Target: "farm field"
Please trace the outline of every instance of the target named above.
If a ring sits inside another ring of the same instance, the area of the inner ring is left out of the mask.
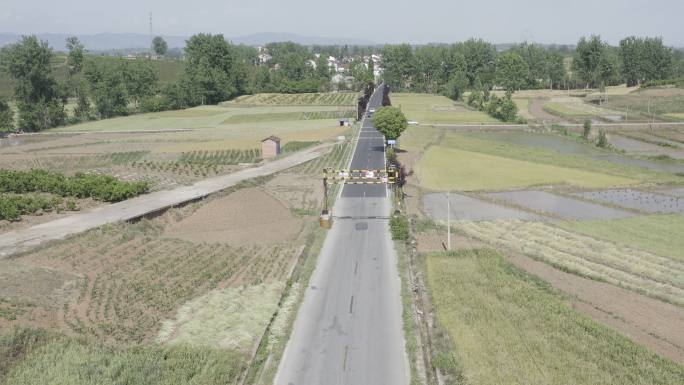
[[[680,259],[672,256],[661,256],[645,251],[596,239],[564,230],[539,222],[514,221],[468,222],[459,223],[457,230],[468,236],[504,250],[508,250],[540,260],[562,270],[586,277],[620,286],[651,297],[682,306],[684,302],[684,283],[680,280],[684,270],[684,265]]]
[[[659,144],[649,143],[653,141],[644,140],[643,138],[631,138],[624,136],[610,134],[608,138],[610,145],[616,148],[631,154],[646,156],[666,156],[673,159],[684,160],[684,150],[677,148],[673,148],[670,146],[664,146]]]
[[[541,219],[537,216],[521,210],[499,205],[464,195],[458,194],[450,194],[449,200],[451,211],[451,219],[454,221],[481,221],[503,219],[536,220]],[[422,204],[427,215],[438,221],[447,221],[447,198],[445,193],[432,193],[423,195]]]
[[[586,198],[606,203],[617,206],[625,207],[649,213],[676,213],[684,215],[684,199],[648,192],[630,189],[618,189],[616,190],[609,190],[589,192],[577,193],[576,195]]]
[[[466,124],[479,125],[481,124],[492,125],[503,124],[498,120],[491,117],[484,112],[473,110],[444,96],[425,94],[396,93],[391,95],[393,105],[401,108],[408,120],[416,121],[420,124],[426,125],[433,124]]]
[[[340,127],[338,119],[355,113],[346,106],[296,106],[229,107],[223,106],[205,106],[184,110],[145,114],[90,122],[54,129],[38,135],[24,135],[0,140],[0,155],[4,167],[12,169],[42,168],[65,172],[93,172],[114,175],[126,180],[149,180],[153,190],[166,189],[189,184],[206,177],[226,174],[261,161],[260,140],[273,134],[281,138],[283,149],[289,151],[318,142],[332,141],[350,131],[350,127]]]
[[[557,195],[544,191],[509,191],[505,192],[486,193],[485,196],[498,201],[502,201],[507,203],[526,208],[533,211],[565,219],[582,220],[620,218],[627,218],[635,215],[635,214],[625,211],[579,200]]]
[[[325,106],[356,106],[358,94],[349,92],[350,93],[313,93],[291,94],[283,94],[265,93],[253,95],[249,95],[241,96],[230,101],[221,104],[225,105],[301,105],[314,106],[318,105]]]
[[[621,121],[625,119],[624,113],[606,108],[597,105],[585,103],[583,99],[571,97],[556,97],[550,99],[550,101],[544,104],[544,108],[548,112],[561,117],[577,121],[587,119],[591,119],[595,118],[610,121]]]
[[[468,383],[545,384],[622,384],[627,383],[670,384],[677,383],[684,375],[684,368],[670,361],[661,358],[614,331],[597,323],[573,309],[566,298],[541,281],[515,267],[501,255],[491,250],[476,249],[444,254],[429,254],[426,261],[427,279],[435,306],[437,322],[447,333],[451,354],[438,362],[453,380],[461,378]]]
[[[639,113],[648,118],[654,118],[664,120],[681,120],[684,109],[684,89],[671,87],[653,87],[637,90],[625,95],[616,95],[607,98],[606,106],[609,108],[618,109],[622,111],[634,111]]]
[[[555,224],[564,229],[596,238],[642,250],[662,256],[672,258],[684,263],[684,238],[680,236],[684,231],[684,217],[677,215],[649,215],[630,218],[611,220],[577,221],[562,221]]]
[[[573,168],[539,163],[496,156],[475,152],[471,152],[440,145],[432,147],[424,154],[417,167],[417,172],[420,183],[426,189],[443,191],[449,189],[459,191],[494,190],[525,187],[539,185],[566,184],[583,187],[625,186],[637,183],[636,180],[619,176],[615,176]],[[459,167],[448,167],[457,163]]]

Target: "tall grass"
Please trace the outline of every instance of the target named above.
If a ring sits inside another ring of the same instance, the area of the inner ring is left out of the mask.
[[[0,337],[0,382],[9,385],[41,385],[45,384],[104,385],[137,384],[156,385],[189,384],[234,384],[245,367],[245,356],[229,350],[224,350],[183,346],[166,347],[137,345],[131,346],[119,346],[103,345],[88,339],[67,337],[56,333],[35,329],[14,329]]]
[[[442,339],[452,348],[451,353],[440,356],[437,362],[451,373],[446,383],[499,384],[566,384],[570,385],[593,384],[680,384],[684,376],[684,368],[649,351],[609,328],[603,326],[572,309],[563,298],[547,284],[516,268],[501,255],[491,250],[468,250],[448,254],[444,253],[430,255],[427,259],[428,281],[436,311],[438,323],[446,332]]]

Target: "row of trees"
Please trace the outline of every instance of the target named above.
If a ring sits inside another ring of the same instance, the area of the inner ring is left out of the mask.
[[[431,45],[415,47],[406,44],[385,46],[382,50],[382,65],[384,69],[384,79],[394,90],[407,90],[419,92],[442,93],[454,99],[459,99],[466,88],[477,89],[499,86],[511,92],[522,89],[582,87],[601,87],[625,82],[630,85],[684,76],[684,64],[681,53],[665,46],[661,38],[643,38],[631,37],[621,40],[619,47],[612,47],[598,36],[580,39],[574,52],[527,43],[516,44],[500,54],[492,43],[474,39],[451,45]],[[568,69],[564,63],[565,58],[572,56],[572,65]]]
[[[23,37],[21,41],[0,50],[0,68],[15,80],[15,100],[19,114],[18,127],[26,131],[38,131],[67,123],[65,105],[69,97],[77,99],[71,122],[97,118],[107,118],[139,111],[155,111],[184,108],[205,104],[214,104],[245,94],[261,92],[278,92],[291,93],[324,91],[329,86],[331,77],[326,56],[322,55],[311,65],[315,57],[311,49],[294,43],[272,43],[266,46],[273,59],[265,64],[259,62],[258,51],[252,47],[230,44],[221,35],[199,34],[191,37],[186,44],[184,70],[177,81],[164,88],[159,87],[158,74],[148,60],[102,60],[88,55],[83,45],[75,37],[67,38],[66,81],[57,82],[53,69],[55,54],[46,42],[40,41],[34,36]],[[7,101],[0,100],[0,129],[7,130],[13,129],[15,119]],[[162,55],[169,49],[163,39],[155,38],[153,47],[157,55]],[[352,67],[361,80],[366,81],[369,73],[358,70],[363,67],[357,63]]]

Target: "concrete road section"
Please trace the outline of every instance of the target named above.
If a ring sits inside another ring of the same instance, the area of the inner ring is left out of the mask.
[[[135,219],[162,209],[175,206],[231,187],[242,181],[253,178],[272,174],[295,166],[315,158],[329,151],[331,145],[323,144],[262,165],[258,167],[245,169],[232,174],[206,179],[196,183],[192,186],[182,187],[172,190],[160,191],[144,195],[118,203],[92,209],[84,212],[24,229],[0,234],[0,259],[18,253],[24,252],[47,241],[60,239],[92,229],[106,224]]]
[[[385,185],[346,185],[334,208],[335,216],[354,219],[336,219],[326,239],[294,325],[292,334],[285,351],[275,381],[275,385],[404,385],[409,383],[410,377],[402,325],[401,285],[397,265],[397,257],[390,237],[387,218],[391,209]],[[384,168],[383,137],[366,121],[352,160],[352,168]],[[377,109],[381,101],[381,96],[377,91],[370,105]]]

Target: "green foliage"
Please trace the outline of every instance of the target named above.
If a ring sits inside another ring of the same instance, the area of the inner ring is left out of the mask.
[[[607,148],[609,145],[607,135],[604,129],[600,129],[598,133],[597,146],[601,148]]]
[[[281,149],[282,153],[296,152],[306,148],[310,147],[319,143],[320,142],[312,141],[291,141],[283,145]]]
[[[592,124],[591,120],[588,119],[584,121],[583,128],[582,138],[586,140],[589,140],[592,128]]]
[[[462,96],[468,85],[468,79],[463,71],[455,71],[450,77],[448,82],[445,87],[445,96],[446,96],[453,100],[460,100]]]
[[[79,173],[72,177],[59,173],[35,169],[28,171],[0,170],[0,192],[20,194],[34,192],[52,193],[63,197],[70,196],[81,198],[86,198],[90,197],[98,200],[110,202],[117,202],[148,192],[149,188],[148,182],[123,182],[111,176],[103,175],[93,175]]]
[[[507,52],[497,58],[496,73],[496,83],[508,91],[516,91],[522,88],[526,85],[530,70],[527,63],[520,55],[514,52]]]
[[[621,61],[622,75],[628,86],[634,86],[649,81],[655,81],[667,79],[673,74],[674,66],[674,59],[673,50],[663,44],[662,38],[638,38],[633,36],[620,40],[619,55]]]
[[[391,217],[389,224],[393,240],[408,240],[409,236],[409,226],[408,219],[403,215],[395,215]]]
[[[389,140],[396,140],[407,127],[408,125],[407,119],[399,108],[389,106],[387,107],[383,107],[379,109],[373,114],[372,121],[375,128],[383,134]]]
[[[68,51],[67,62],[67,72],[70,77],[76,74],[81,72],[84,63],[86,50],[83,44],[79,40],[76,36],[71,36],[66,39],[66,47]]]
[[[469,97],[468,104],[473,107],[485,112],[489,115],[504,122],[514,122],[518,121],[517,112],[518,114],[518,108],[512,98],[512,94],[509,90],[503,98],[500,98],[495,95],[491,95],[486,91],[473,91]]]
[[[38,131],[60,125],[65,121],[66,116],[64,110],[64,96],[55,79],[50,66],[54,54],[47,42],[38,40],[35,36],[24,36],[20,42],[6,46],[0,52],[0,69],[10,75],[15,81],[15,96],[19,113],[19,128],[28,131]]]
[[[34,213],[40,211],[51,211],[55,209],[61,210],[63,201],[60,197],[54,197],[36,194],[0,194],[0,220],[18,220],[21,215]]]
[[[153,40],[152,42],[152,46],[154,51],[157,55],[162,56],[166,55],[166,54],[168,50],[168,45],[166,41],[160,36],[156,36]]]
[[[575,56],[572,63],[573,69],[576,73],[579,80],[592,87],[599,87],[607,85],[619,83],[619,66],[617,54],[610,47],[606,42],[602,41],[600,36],[592,35],[589,39],[582,37],[577,45]]]
[[[7,102],[4,98],[0,97],[0,133],[5,132],[14,131],[14,113]]]
[[[204,165],[234,165],[240,163],[254,163],[259,161],[261,156],[261,152],[259,149],[243,150],[234,150],[205,151],[207,150],[201,151],[183,152],[179,161],[180,163]]]

